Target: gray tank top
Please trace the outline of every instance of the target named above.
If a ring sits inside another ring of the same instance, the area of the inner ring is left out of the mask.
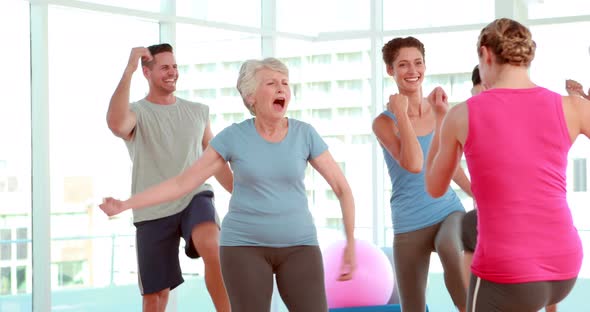
[[[137,122],[133,138],[126,143],[132,163],[132,195],[177,175],[190,166],[200,157],[203,151],[202,146],[203,135],[209,120],[209,109],[206,105],[176,98],[176,103],[169,105],[160,105],[151,103],[144,99],[131,104],[131,110],[135,112],[137,117]],[[163,218],[177,213],[185,209],[195,194],[207,190],[213,190],[210,185],[204,184],[178,200],[141,209],[133,210],[134,222],[138,222]]]

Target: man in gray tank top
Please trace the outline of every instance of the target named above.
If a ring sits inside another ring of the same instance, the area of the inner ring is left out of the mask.
[[[198,159],[213,137],[209,122],[209,108],[205,105],[174,97],[178,72],[172,46],[168,44],[159,44],[148,47],[133,48],[122,78],[111,99],[107,116],[108,126],[113,133],[125,141],[132,163],[132,194],[138,193],[180,173]],[[180,237],[184,237],[186,244],[185,253],[192,258],[202,257],[205,265],[205,283],[217,311],[230,311],[229,302],[221,275],[219,260],[219,222],[213,203],[213,191],[210,185],[204,184],[178,200],[133,211],[134,223],[136,227],[136,242],[138,265],[139,285],[143,299],[143,310],[165,312],[169,291],[183,282],[178,255]],[[129,104],[131,77],[138,67],[140,59],[143,74],[149,84],[149,93],[143,100]],[[233,176],[227,164],[215,176],[222,186],[231,193],[233,185]]]

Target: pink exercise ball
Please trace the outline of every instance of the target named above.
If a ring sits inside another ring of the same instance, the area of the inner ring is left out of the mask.
[[[383,305],[387,304],[392,294],[394,286],[394,276],[392,266],[389,260],[383,251],[375,245],[367,241],[358,239],[355,241],[356,251],[356,269],[351,280],[345,281],[338,281],[343,251],[346,241],[340,240],[331,244],[322,250],[323,258],[325,283],[327,300],[329,308],[336,308]]]

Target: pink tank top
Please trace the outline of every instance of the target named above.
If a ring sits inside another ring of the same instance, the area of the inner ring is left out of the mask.
[[[520,283],[540,281],[572,279],[578,275],[582,261],[582,246],[566,200],[566,176],[567,156],[571,143],[565,121],[561,95],[540,87],[526,89],[491,89],[467,100],[469,125],[464,151],[472,182],[472,190],[478,206],[478,239],[471,271],[480,278],[498,283]]]

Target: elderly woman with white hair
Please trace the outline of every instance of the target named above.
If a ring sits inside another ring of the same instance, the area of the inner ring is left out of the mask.
[[[340,280],[351,279],[355,266],[354,241],[354,201],[349,184],[328,150],[328,146],[311,125],[285,116],[291,97],[287,67],[277,59],[267,58],[262,60],[248,60],[241,66],[237,86],[245,105],[254,117],[225,128],[212,140],[200,159],[179,175],[123,201],[108,198],[100,207],[110,216],[128,209],[139,209],[175,199],[202,184],[228,161],[234,173],[234,185],[228,213],[222,222],[220,244],[220,257],[223,277],[229,296],[233,312],[270,311],[274,273],[280,294],[289,311],[327,311],[322,259],[313,218],[309,210],[304,181],[308,161],[326,180],[340,200],[347,243],[343,253]]]

